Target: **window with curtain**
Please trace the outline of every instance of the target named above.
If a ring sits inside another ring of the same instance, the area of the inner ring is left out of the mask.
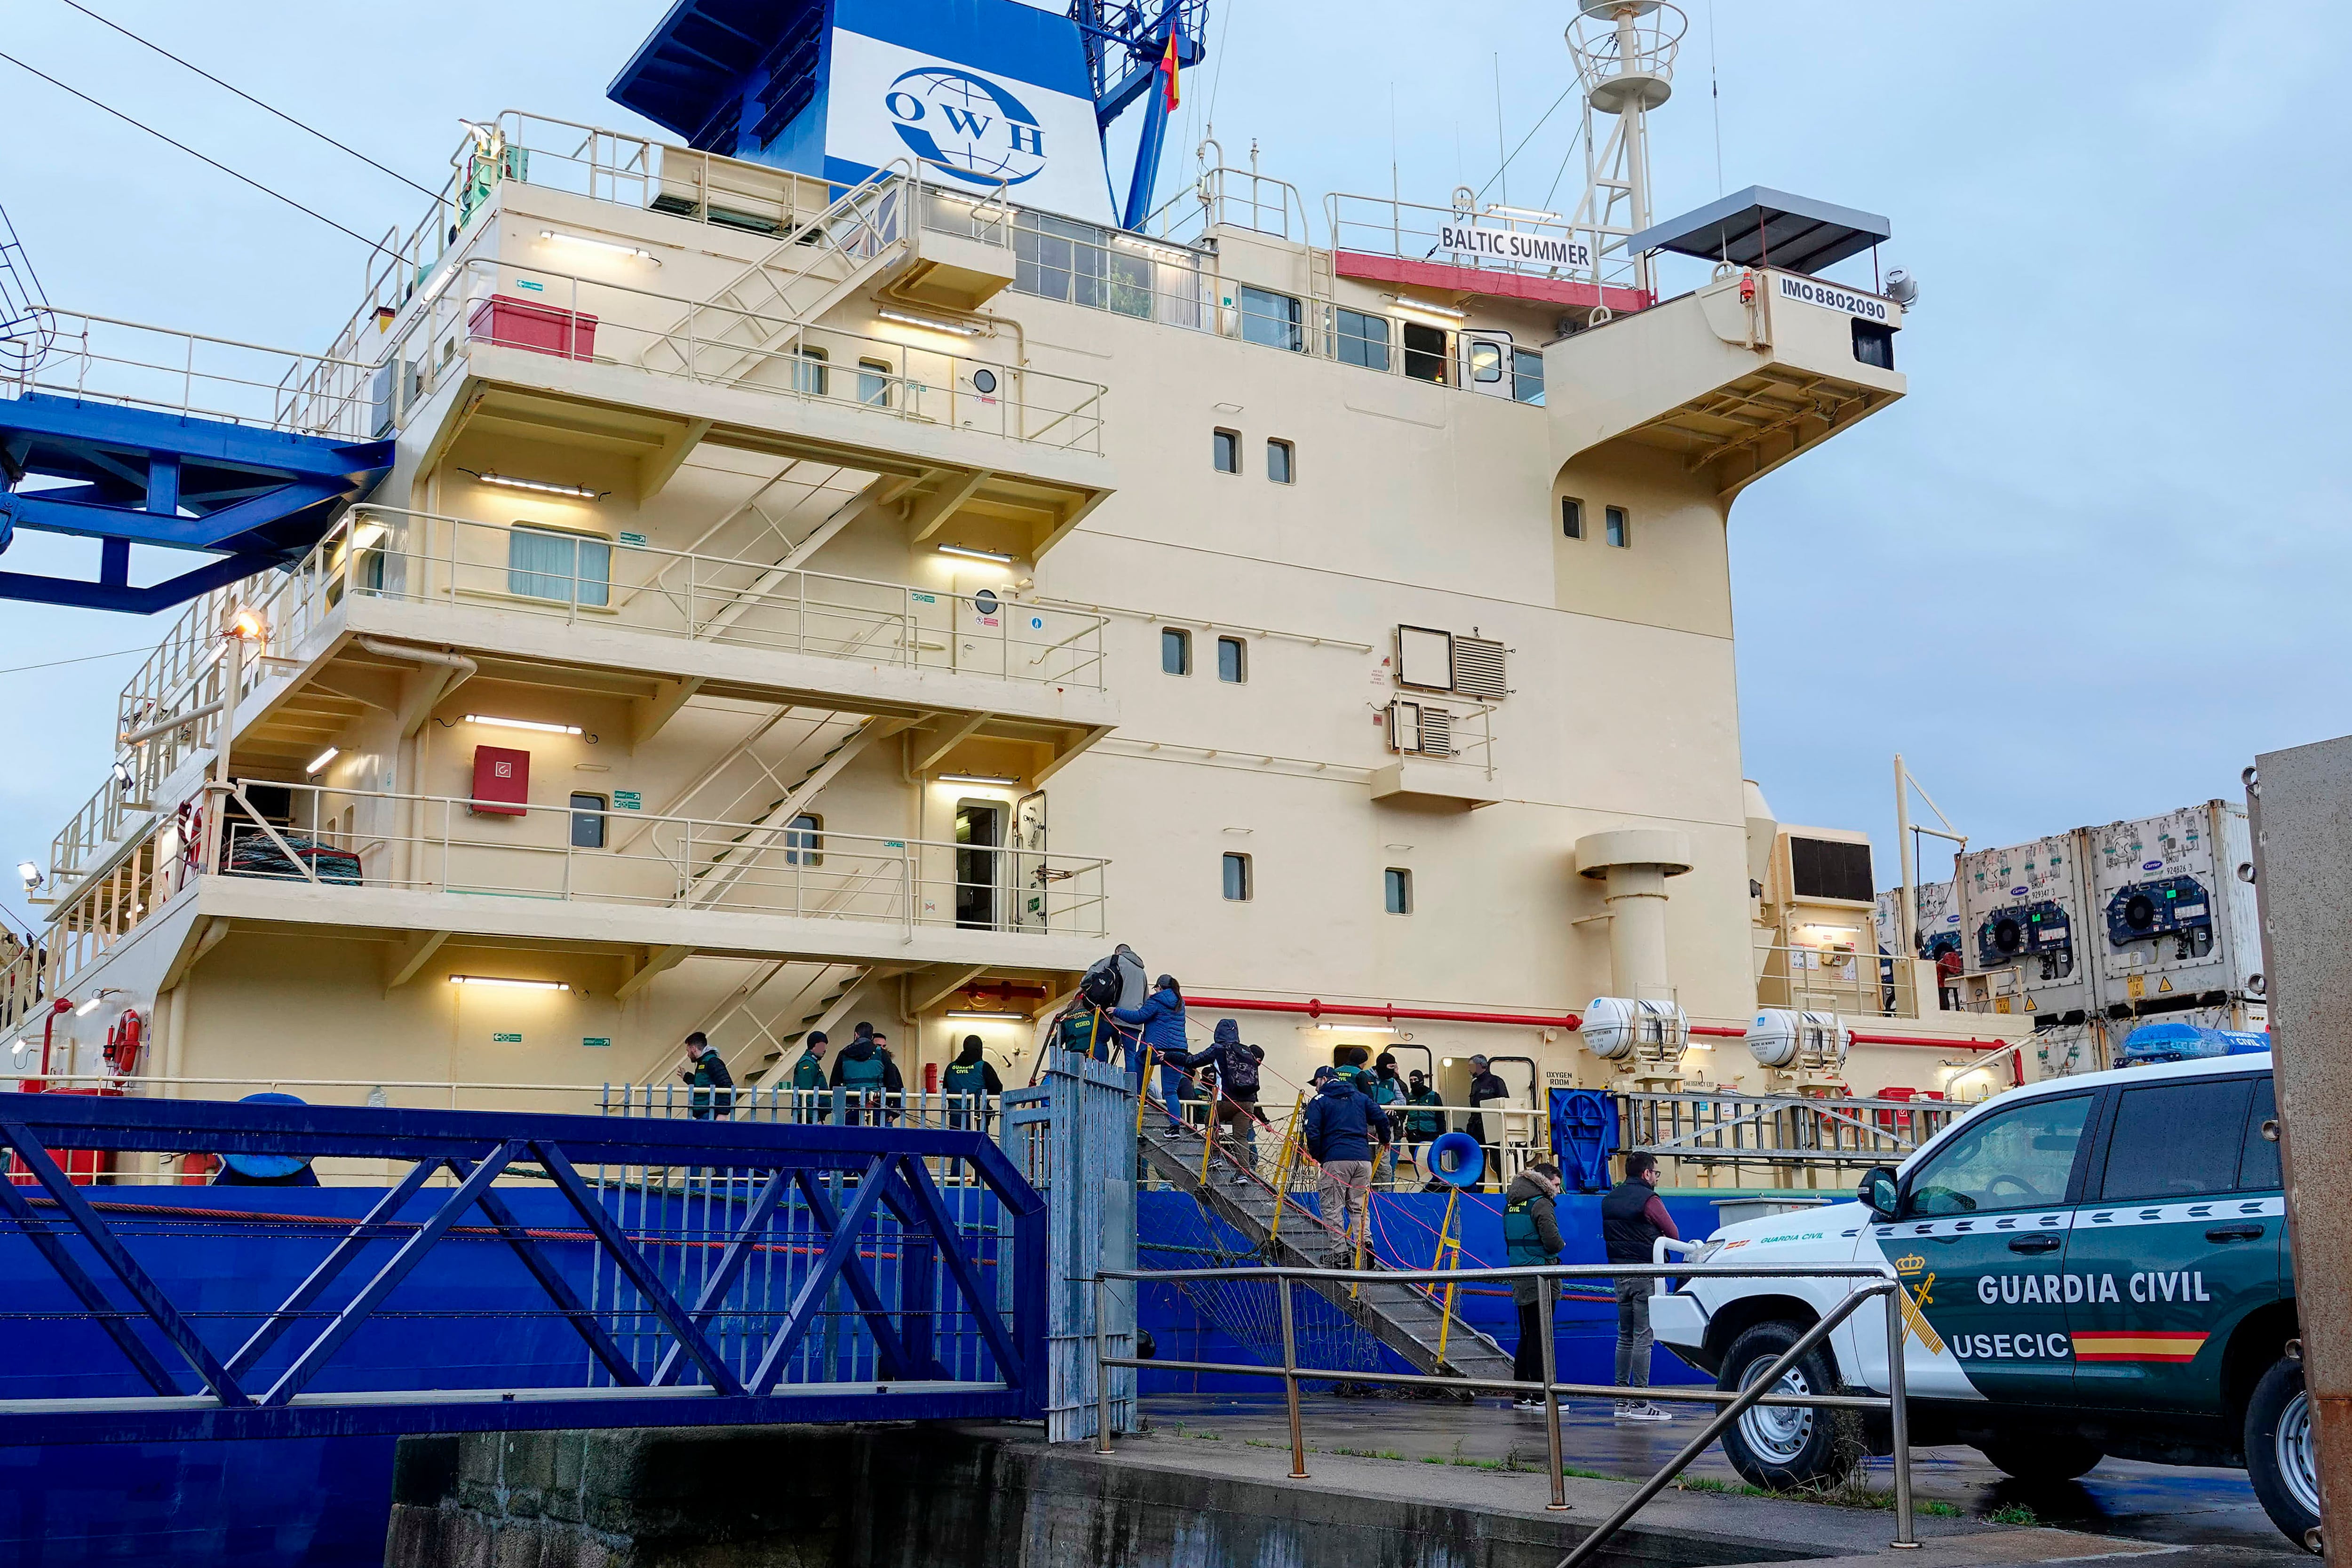
[[[598,607],[609,605],[612,546],[607,542],[574,534],[518,526],[510,531],[508,592],[515,595]]]

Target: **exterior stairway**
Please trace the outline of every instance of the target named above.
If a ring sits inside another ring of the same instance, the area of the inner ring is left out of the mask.
[[[837,973],[829,970],[821,979],[824,994],[815,995],[821,986],[813,984],[803,994],[804,1010],[797,1028],[777,1037],[779,1047],[767,1053],[761,1065],[745,1076],[748,1084],[763,1086],[771,1074],[787,1070],[786,1058],[811,1031],[822,1029],[830,1034],[838,1025],[851,999],[869,972],[865,966],[843,965]]]
[[[1173,1129],[1156,1105],[1146,1110],[1139,1136],[1139,1151],[1151,1168],[1170,1184],[1195,1196],[1210,1212],[1250,1239],[1266,1260],[1297,1267],[1322,1267],[1324,1246],[1337,1237],[1294,1197],[1276,1227],[1276,1196],[1265,1181],[1243,1170],[1222,1146],[1202,1184],[1202,1136],[1196,1128]],[[1352,1294],[1348,1285],[1318,1282],[1310,1287],[1423,1373],[1511,1381],[1513,1358],[1491,1339],[1455,1318],[1444,1334],[1446,1349],[1442,1361],[1437,1352],[1443,1318],[1440,1308],[1413,1285],[1366,1283]]]

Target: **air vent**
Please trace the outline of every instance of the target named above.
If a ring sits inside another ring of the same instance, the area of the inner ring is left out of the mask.
[[[1457,636],[1453,639],[1452,657],[1454,691],[1489,701],[1507,696],[1506,646],[1498,641]]]
[[[1792,834],[1789,838],[1792,890],[1798,899],[1822,898],[1861,902],[1874,900],[1875,893],[1869,844],[1801,837]]]
[[[1450,736],[1452,715],[1448,710],[1424,704],[1420,707],[1419,736],[1421,754],[1436,757],[1453,755]]]
[[[1420,702],[1401,700],[1391,704],[1388,710],[1388,736],[1391,751],[1397,752],[1438,757],[1454,755],[1451,741],[1451,714],[1448,710]]]

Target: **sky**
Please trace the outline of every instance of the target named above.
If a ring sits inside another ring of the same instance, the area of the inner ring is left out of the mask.
[[[1896,347],[1909,396],[1748,490],[1729,520],[1746,764],[1783,821],[1869,830],[1885,885],[1895,878],[1891,757],[1895,752],[1979,847],[2230,796],[2256,752],[2352,731],[2352,694],[2339,663],[2352,558],[2336,447],[2348,297],[2327,258],[2352,251],[2342,187],[2352,10],[2311,0],[2264,5],[1979,5],[1693,0],[1672,100],[1650,118],[1659,217],[1757,183],[1885,215],[1894,228],[1882,264],[1908,269],[1922,292]],[[1558,5],[1212,0],[1211,59],[1188,75],[1160,188],[1187,183],[1206,122],[1235,165],[1256,141],[1262,168],[1307,193],[1387,191],[1431,203],[1496,175],[1498,110],[1513,204],[1570,208],[1582,185],[1575,97],[1543,117],[1573,79]],[[0,199],[55,304],[266,343],[323,348],[358,303],[368,251],[359,243],[0,62],[16,157],[0,160]],[[472,3],[90,0],[93,8],[433,188],[445,178],[459,125],[511,108],[646,133],[603,89],[663,8],[662,0],[506,0],[491,21]],[[15,0],[0,47],[365,235],[416,222],[424,198],[52,0]],[[0,861],[33,858],[101,781],[117,693],[136,657],[24,670],[43,661],[152,647],[168,622],[0,603]],[[20,534],[5,564],[35,571],[94,555],[94,544]]]

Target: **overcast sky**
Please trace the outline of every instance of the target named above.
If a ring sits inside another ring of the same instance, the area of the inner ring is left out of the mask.
[[[2347,247],[2347,11],[2325,5],[1910,5],[1697,1],[1669,103],[1651,119],[1660,216],[1758,183],[1886,215],[1895,234],[1883,259],[1916,276],[1922,298],[1897,345],[1911,396],[1750,489],[1730,520],[1747,763],[1784,821],[1867,828],[1894,875],[1889,756],[1897,750],[1979,847],[2234,795],[2253,752],[2352,731],[2343,658],[2348,557],[2338,456],[2347,295],[2333,268]],[[1202,116],[1237,164],[1256,138],[1264,168],[1306,191],[1385,192],[1392,147],[1406,198],[1436,202],[1496,173],[1497,132],[1516,145],[1571,81],[1559,5],[1213,0],[1212,61],[1190,74],[1161,189],[1189,179]],[[15,153],[0,170],[0,197],[57,304],[286,346],[322,348],[358,302],[364,247],[0,62]],[[603,89],[663,8],[661,0],[416,0],[397,9],[338,0],[90,0],[96,9],[435,187],[459,127],[509,107],[643,132]],[[416,221],[423,199],[50,0],[16,0],[5,49],[366,234]],[[0,770],[0,858],[34,858],[100,780],[116,693],[135,658],[7,675],[0,703],[12,742]],[[167,623],[0,604],[0,668],[152,645]],[[1579,121],[1571,97],[1508,167],[1514,204],[1572,205],[1582,160],[1551,188]],[[24,535],[6,563],[33,570],[96,547]]]

